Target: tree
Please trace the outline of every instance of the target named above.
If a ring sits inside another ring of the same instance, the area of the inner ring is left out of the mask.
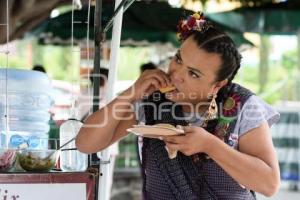
[[[9,24],[9,41],[11,41],[22,36],[25,32],[31,29],[39,23],[49,17],[53,9],[62,5],[71,4],[73,0],[49,0],[45,1],[37,0],[0,0],[0,44],[7,42],[7,21]],[[88,0],[81,0],[84,4]],[[7,17],[7,6],[8,8],[8,20]]]
[[[263,35],[261,35],[260,38],[261,38],[260,55],[259,74],[259,93],[263,93],[265,91],[266,85],[268,82],[269,67],[269,63],[270,45],[269,36]]]

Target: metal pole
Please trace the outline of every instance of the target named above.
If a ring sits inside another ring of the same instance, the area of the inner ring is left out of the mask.
[[[115,18],[119,12],[121,8],[123,9],[123,13],[125,13],[125,12],[135,0],[122,0],[121,2],[115,10],[112,17],[106,25],[104,26],[103,31],[105,33],[110,29],[113,23]]]
[[[119,12],[116,16],[114,20],[113,26],[111,46],[111,50],[109,68],[108,86],[106,87],[110,88],[106,96],[106,102],[109,103],[114,97],[114,85],[117,79],[117,73],[118,53],[120,45],[121,35],[122,24],[123,14],[123,7],[119,8]],[[110,199],[111,179],[112,179],[110,171],[110,148],[107,148],[100,153],[101,157],[99,169],[101,175],[99,181],[99,186],[98,191],[99,189],[98,199],[101,200],[108,200]],[[121,0],[116,0],[115,3],[115,9],[117,9],[121,2]]]
[[[102,18],[101,16],[102,10],[102,0],[96,0],[96,2],[94,14],[94,66],[92,75],[93,77],[93,104],[92,108],[93,112],[96,112],[99,108],[99,96],[100,90],[99,92],[100,80],[100,62],[101,54],[102,30],[102,26],[101,22]],[[89,155],[89,166],[93,166],[98,168],[99,162],[99,160],[96,153]],[[98,186],[96,182],[95,192],[96,196],[96,200],[98,197]],[[100,180],[101,175],[100,173],[99,178]]]
[[[101,15],[102,9],[102,0],[96,0],[96,3],[94,15],[94,28],[95,26],[94,33],[94,59],[93,78],[93,112],[96,112],[99,108],[99,96],[100,90],[99,92],[100,80],[100,68],[101,48],[101,43],[103,38],[102,33],[102,25],[101,21],[102,19]]]

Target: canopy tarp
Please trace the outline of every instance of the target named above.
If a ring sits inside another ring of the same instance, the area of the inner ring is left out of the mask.
[[[194,12],[180,8],[173,8],[166,2],[136,2],[128,8],[124,15],[121,39],[123,45],[136,45],[154,43],[170,43],[176,46],[180,46],[176,36],[176,26],[179,19]],[[72,13],[71,11],[60,15],[54,18],[50,18],[40,24],[28,34],[38,37],[41,43],[50,44],[69,45],[71,41]],[[73,40],[76,44],[86,39],[87,37],[87,30],[88,8],[82,8],[84,9],[74,11],[73,26]],[[245,44],[252,45],[252,43],[245,39],[242,33],[232,28],[228,27],[216,22],[212,22],[226,32],[231,36],[238,46]],[[103,5],[102,18],[102,23],[106,25],[113,13],[113,5],[108,3]],[[90,31],[89,32],[89,38],[94,39],[93,23],[94,19],[94,7],[91,7],[90,13],[89,24]],[[107,35],[107,39],[111,39],[111,31]]]
[[[215,21],[224,25],[243,32],[251,32],[263,34],[284,35],[292,35],[297,34],[300,30],[300,1],[286,1],[286,2],[267,4],[263,6],[257,7],[243,7],[229,11],[217,13],[212,13],[208,15],[211,19]]]

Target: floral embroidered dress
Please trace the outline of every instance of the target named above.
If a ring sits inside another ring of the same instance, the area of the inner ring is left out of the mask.
[[[216,163],[202,154],[198,154],[191,156],[186,156],[180,153],[175,159],[169,159],[164,142],[157,139],[143,138],[139,138],[139,153],[142,164],[143,180],[144,178],[143,193],[144,199],[151,200],[168,200],[172,199],[185,200],[199,199],[250,200],[255,199],[255,193],[243,187],[232,178]],[[279,120],[279,114],[269,106],[248,90],[237,84],[231,84],[228,96],[213,129],[209,131],[225,142],[234,149],[238,150],[238,138],[244,135],[250,130],[259,126],[263,121],[267,121],[270,126]],[[139,123],[143,123],[151,125],[159,123],[168,123],[174,125],[185,125],[190,124],[194,126],[201,126],[203,122],[202,116],[192,115],[187,113],[183,113],[181,107],[175,104],[164,104],[161,108],[163,112],[161,116],[157,116],[158,112],[154,112],[153,106],[148,106],[154,103],[158,108],[161,103],[168,101],[162,93],[156,93],[143,101],[135,104],[136,116]]]

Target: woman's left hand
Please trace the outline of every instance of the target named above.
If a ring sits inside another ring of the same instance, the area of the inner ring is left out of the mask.
[[[184,135],[173,136],[169,136],[163,137],[163,138],[169,150],[175,150],[179,151],[185,155],[190,156],[197,153],[207,153],[208,149],[212,144],[213,141],[216,137],[211,134],[204,129],[200,127],[188,126],[184,127],[183,128],[183,129],[185,133]]]

